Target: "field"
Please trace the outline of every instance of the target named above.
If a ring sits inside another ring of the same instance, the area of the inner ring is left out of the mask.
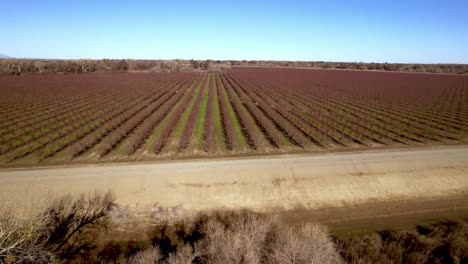
[[[136,263],[142,256],[162,254],[168,263],[191,262],[197,255],[207,259],[232,251],[232,245],[242,245],[240,253],[228,254],[241,259],[260,248],[265,260],[272,252],[302,252],[306,259],[315,254],[310,248],[331,248],[330,254],[338,260],[338,253],[352,264],[354,258],[373,263],[402,263],[409,259],[434,259],[445,255],[465,263],[468,208],[468,77],[461,75],[399,73],[287,68],[235,67],[226,71],[146,72],[103,72],[76,74],[23,74],[19,76],[0,76],[0,222],[1,232],[0,259],[11,262],[23,256],[47,259],[57,256],[64,259],[95,259],[100,261]],[[445,220],[436,225],[431,225],[440,218]],[[226,260],[218,263],[243,262]]]
[[[252,155],[286,153],[313,153],[430,145],[465,144],[468,140],[468,77],[460,75],[372,72],[358,71],[236,67],[229,71],[221,73],[193,72],[158,73],[94,73],[73,75],[43,74],[15,76],[0,76],[0,163],[4,166],[34,164],[58,164],[74,162],[101,162]]]

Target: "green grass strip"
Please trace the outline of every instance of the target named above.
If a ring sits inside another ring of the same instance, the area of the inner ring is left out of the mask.
[[[229,115],[230,115],[233,122],[237,137],[237,141],[239,145],[240,146],[244,147],[248,145],[247,144],[246,140],[243,135],[240,123],[237,117],[229,100],[226,89],[222,83],[223,82],[220,82],[222,87],[221,87],[224,91],[224,99],[227,103],[227,104],[229,111]]]
[[[215,132],[216,148],[219,150],[223,150],[226,148],[225,147],[222,124],[221,113],[218,97],[218,91],[216,86],[216,82],[214,82],[214,94],[213,98],[214,102],[214,112]]]
[[[175,133],[176,137],[180,139],[182,137],[184,130],[189,118],[190,114],[197,99],[200,93],[204,78],[203,78],[197,87],[194,95],[189,103],[180,120]]]
[[[265,146],[267,142],[267,141],[264,134],[263,134],[261,130],[258,126],[251,114],[247,109],[242,103],[242,101],[240,97],[237,93],[234,88],[231,87],[232,91],[233,99],[234,100],[238,101],[241,108],[240,111],[244,111],[248,119],[248,123],[249,121],[253,126],[255,130],[255,134],[256,133],[261,136],[259,137],[262,142],[260,143],[263,144]]]
[[[151,149],[163,130],[167,125],[167,123],[171,120],[178,108],[183,102],[186,96],[189,96],[192,89],[194,89],[194,84],[191,84],[187,89],[187,90],[183,96],[179,99],[172,109],[166,116],[157,126],[155,130],[145,146],[146,151],[147,150],[151,150]]]
[[[196,144],[197,147],[202,147],[203,139],[204,134],[205,130],[204,126],[206,121],[206,117],[208,101],[208,95],[210,84],[211,77],[212,73],[208,75],[208,80],[203,94],[203,98],[197,123],[195,132]]]

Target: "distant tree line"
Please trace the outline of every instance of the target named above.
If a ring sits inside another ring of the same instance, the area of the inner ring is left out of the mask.
[[[245,60],[241,61],[229,61],[231,66],[240,66],[263,67],[276,67],[299,68],[310,68],[333,69],[364,70],[388,71],[397,72],[421,72],[438,73],[461,74],[468,74],[468,64],[415,64],[393,63],[376,63],[354,62],[336,62],[314,61],[248,61]]]
[[[109,59],[95,60],[60,60],[30,59],[0,59],[0,74],[5,74],[18,75],[26,73],[76,73],[99,72],[132,72],[139,71],[162,72],[197,71],[205,71],[216,72],[228,70],[232,67],[276,67],[299,68],[340,69],[363,70],[391,71],[400,72],[421,72],[438,73],[461,74],[468,74],[468,64],[418,64],[384,63],[343,62],[307,61],[291,61],[221,60],[133,60],[129,59],[123,60],[113,60]]]

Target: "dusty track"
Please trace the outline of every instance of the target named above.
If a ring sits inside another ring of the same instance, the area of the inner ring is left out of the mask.
[[[417,150],[379,151],[340,154],[269,157],[235,160],[225,160],[193,161],[152,164],[130,164],[32,169],[0,170],[0,192],[14,201],[43,196],[46,193],[61,194],[86,192],[109,189],[113,191],[121,204],[142,209],[158,207],[170,208],[174,211],[187,212],[225,208],[230,209],[246,208],[261,212],[284,210],[306,215],[316,215],[303,212],[331,208],[358,208],[369,215],[379,216],[379,206],[384,205],[387,209],[393,206],[395,210],[383,211],[386,215],[410,214],[412,210],[425,213],[447,209],[452,204],[464,204],[468,196],[468,146],[429,148]],[[346,212],[336,211],[333,215],[346,216]],[[412,201],[404,203],[407,207],[399,207],[400,201]],[[326,222],[331,220],[318,217],[322,221]],[[364,215],[353,214],[359,219]],[[457,206],[465,211],[464,206]],[[441,203],[444,199],[450,202]]]

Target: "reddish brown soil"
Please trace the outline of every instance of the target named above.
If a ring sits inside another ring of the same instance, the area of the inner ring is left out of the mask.
[[[239,67],[224,73],[99,73],[72,75],[45,74],[14,76],[0,76],[0,166],[23,166],[29,164],[58,164],[69,163],[175,159],[181,158],[260,155],[268,154],[333,152],[337,151],[437,145],[466,144],[468,137],[468,77],[459,75],[378,72],[273,68],[245,68]],[[209,90],[208,110],[200,108],[205,88]],[[213,114],[215,100],[221,108]],[[196,124],[204,131],[196,131]]]

